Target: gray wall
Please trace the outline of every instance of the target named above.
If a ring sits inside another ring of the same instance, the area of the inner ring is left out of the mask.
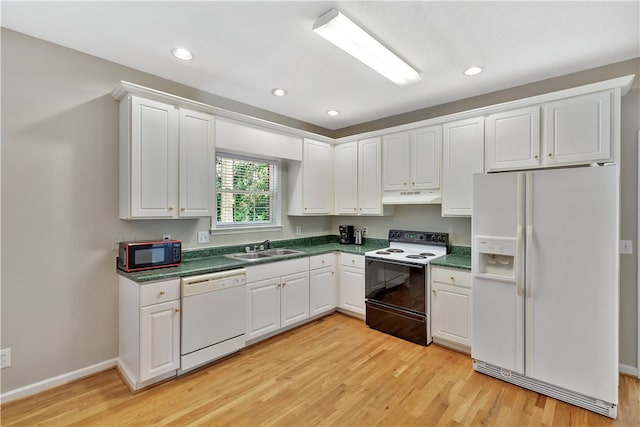
[[[2,393],[117,357],[117,280],[111,243],[113,236],[132,236],[142,239],[168,234],[185,242],[185,247],[195,247],[195,231],[209,229],[209,220],[180,220],[123,221],[118,219],[118,127],[117,104],[109,94],[122,79],[159,90],[296,127],[331,135],[328,131],[190,88],[106,61],[7,30],[2,29],[2,59],[1,234],[2,238],[1,257],[1,348],[12,347],[12,367],[2,370]],[[468,245],[470,241],[470,220],[463,218],[440,218],[440,205],[428,206],[397,206],[394,216],[382,218],[283,218],[283,232],[245,235],[212,236],[211,246],[292,237],[296,226],[301,226],[305,236],[337,232],[337,224],[346,223],[369,227],[369,236],[384,237],[390,227],[414,227],[451,232],[454,244]],[[623,100],[623,213],[622,238],[635,240],[635,221],[637,158],[636,137],[640,96],[637,90]],[[636,333],[635,328],[635,257],[627,256],[622,259],[621,363],[635,366]]]

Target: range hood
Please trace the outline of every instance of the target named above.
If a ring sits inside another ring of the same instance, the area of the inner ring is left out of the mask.
[[[438,190],[414,190],[412,191],[385,191],[382,199],[382,203],[391,205],[394,204],[441,204],[441,192]]]

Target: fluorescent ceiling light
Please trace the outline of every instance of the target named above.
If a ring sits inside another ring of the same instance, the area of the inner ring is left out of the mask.
[[[173,56],[179,59],[187,61],[191,60],[194,58],[194,54],[190,51],[188,49],[182,48],[176,48],[172,50],[172,52]]]
[[[398,85],[405,85],[420,80],[420,74],[336,9],[332,9],[317,19],[313,26],[313,30],[324,38],[381,74]]]

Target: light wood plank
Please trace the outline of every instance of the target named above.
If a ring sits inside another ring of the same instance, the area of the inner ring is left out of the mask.
[[[367,328],[362,321],[336,313],[250,347],[235,355],[187,375],[135,394],[131,393],[114,369],[1,406],[1,426],[187,426],[222,425],[245,426],[265,425],[330,426],[493,425],[640,426],[640,379],[621,375],[619,415],[616,421],[475,372],[469,356],[435,345],[422,347]]]

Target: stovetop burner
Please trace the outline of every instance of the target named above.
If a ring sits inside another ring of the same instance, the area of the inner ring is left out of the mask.
[[[447,233],[416,231],[398,230],[389,230],[389,247],[370,251],[365,253],[365,257],[375,258],[387,262],[396,262],[401,263],[427,265],[431,260],[440,256],[446,255],[449,243],[449,236]]]

